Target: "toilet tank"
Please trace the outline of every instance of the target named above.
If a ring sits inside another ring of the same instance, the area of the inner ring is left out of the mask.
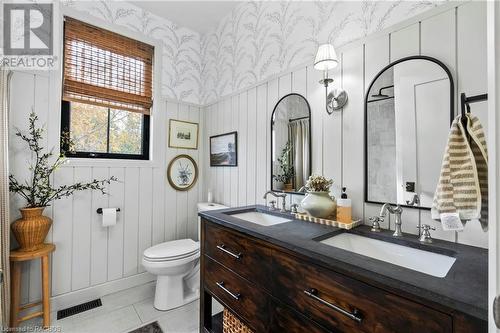
[[[205,203],[199,203],[197,204],[198,212],[202,212],[205,211],[223,209],[228,208],[230,208],[221,204],[204,202]],[[198,240],[200,240],[201,236],[201,219],[198,215]]]

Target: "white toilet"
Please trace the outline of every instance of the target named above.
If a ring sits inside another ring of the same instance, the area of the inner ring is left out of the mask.
[[[146,249],[143,254],[142,264],[148,272],[157,276],[154,304],[155,308],[163,311],[175,308],[191,302],[199,297],[199,288],[200,284],[199,271],[200,244],[190,239],[180,239],[159,244]],[[210,203],[198,203],[198,212],[227,208],[229,208],[220,204]],[[200,222],[201,220],[198,216],[198,237],[201,236],[201,227]]]

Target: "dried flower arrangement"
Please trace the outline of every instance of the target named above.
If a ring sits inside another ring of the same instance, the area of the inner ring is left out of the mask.
[[[312,174],[308,179],[305,185],[306,190],[310,192],[329,192],[330,188],[333,184],[333,179],[328,179],[323,176]]]

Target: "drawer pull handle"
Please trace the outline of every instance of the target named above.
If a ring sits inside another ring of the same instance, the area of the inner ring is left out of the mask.
[[[227,254],[228,254],[234,258],[239,260],[240,259],[242,254],[240,253],[237,254],[230,251],[226,249],[225,245],[223,244],[219,245],[217,245],[217,249],[218,249],[223,252]]]
[[[217,286],[223,290],[227,293],[233,298],[236,300],[239,300],[241,296],[240,293],[235,294],[235,293],[232,292],[225,287],[224,286],[224,282],[222,281],[220,282],[216,282]]]
[[[359,323],[363,320],[359,312],[359,310],[355,309],[354,309],[352,313],[325,300],[317,296],[317,290],[312,288],[311,289],[305,290],[304,291],[305,294],[310,297],[328,307],[342,314]]]

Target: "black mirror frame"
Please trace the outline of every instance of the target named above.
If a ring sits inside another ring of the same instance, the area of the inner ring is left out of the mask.
[[[282,100],[290,96],[296,95],[302,98],[306,103],[308,109],[309,115],[309,162],[310,170],[312,170],[312,135],[311,128],[312,130],[311,118],[312,120],[311,114],[311,110],[310,105],[307,99],[303,95],[296,93],[291,93],[286,95],[279,99],[279,100],[275,105],[272,112],[270,122],[270,131],[271,135],[270,146],[270,150],[271,154],[272,154],[273,140],[272,132],[273,130],[273,121],[275,112],[277,107]],[[270,162],[270,187],[272,191],[277,192],[294,194],[305,195],[305,192],[287,191],[273,189],[273,163],[271,155]]]
[[[424,60],[432,62],[440,66],[447,74],[450,82],[450,126],[454,119],[455,115],[455,91],[453,78],[450,70],[444,63],[437,59],[432,57],[418,55],[420,56],[411,56],[402,58],[390,63],[377,73],[366,90],[364,101],[364,202],[374,204],[385,204],[382,202],[372,201],[368,200],[368,186],[367,182],[368,176],[367,153],[367,145],[368,141],[367,134],[367,114],[368,110],[367,110],[369,94],[372,87],[378,78],[388,69],[400,63],[411,60]],[[430,210],[430,207],[413,206],[400,204],[398,205],[402,207],[426,210]],[[398,203],[390,203],[394,205]]]

